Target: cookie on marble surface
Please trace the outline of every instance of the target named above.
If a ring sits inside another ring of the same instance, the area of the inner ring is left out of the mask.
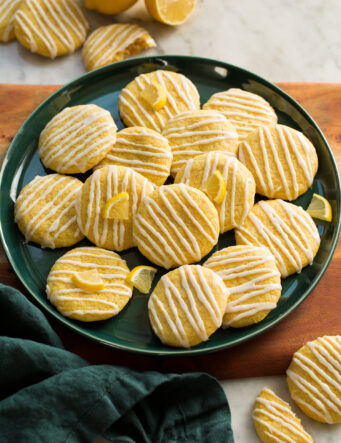
[[[15,14],[17,10],[20,6],[23,0],[0,0],[0,41],[5,42],[9,41],[15,38],[14,27],[14,22]]]

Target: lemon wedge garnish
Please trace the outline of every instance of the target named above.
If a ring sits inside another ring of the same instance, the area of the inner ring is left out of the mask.
[[[138,0],[85,0],[85,7],[90,10],[95,10],[101,13],[106,14],[117,14],[122,12],[131,7]]]
[[[220,171],[216,170],[204,183],[201,190],[205,192],[212,201],[218,204],[222,202],[225,196],[226,192],[226,184],[224,179]]]
[[[185,22],[188,18],[194,9],[197,0],[145,0],[146,7],[151,16],[156,20],[168,25],[172,26],[181,24]]]
[[[130,272],[126,278],[126,281],[131,284],[143,294],[148,294],[150,290],[154,276],[157,271],[157,269],[153,267],[149,266],[137,266]]]
[[[72,276],[72,280],[75,285],[79,288],[89,291],[99,291],[105,288],[105,286],[96,268],[95,269],[82,272],[75,272]]]
[[[102,212],[102,216],[104,219],[108,219],[127,220],[129,217],[129,195],[126,191],[121,193],[117,194],[113,197],[107,201],[103,208]]]
[[[332,209],[330,204],[328,200],[322,196],[314,193],[310,204],[307,210],[307,211],[311,216],[312,217],[330,222],[332,219]]]
[[[166,104],[167,100],[167,96],[165,91],[160,84],[156,82],[152,82],[145,87],[140,94],[142,99],[143,99],[153,108],[157,111],[158,111],[163,108]]]

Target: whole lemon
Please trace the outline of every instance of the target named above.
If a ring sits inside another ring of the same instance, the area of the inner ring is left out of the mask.
[[[108,14],[108,15],[121,13],[129,8],[138,1],[136,0],[85,0],[85,7],[90,10],[95,10],[103,14]]]

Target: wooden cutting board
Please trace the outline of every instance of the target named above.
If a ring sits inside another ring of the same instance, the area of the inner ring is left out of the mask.
[[[307,341],[322,335],[341,334],[341,246],[340,241],[332,261],[327,271],[315,290],[292,314],[267,332],[237,347],[211,354],[194,357],[173,358],[149,357],[120,352],[85,339],[62,325],[54,319],[49,317],[50,322],[60,336],[67,349],[85,358],[93,364],[108,364],[123,365],[141,369],[151,369],[170,372],[205,371],[221,379],[269,375],[284,374],[294,351]],[[332,148],[340,170],[341,164],[341,84],[293,83],[279,83],[280,86],[302,104],[317,122],[326,136]],[[0,88],[0,163],[16,132],[27,117],[46,97],[56,90],[59,86],[11,85],[2,84]],[[0,281],[25,291],[7,261],[1,248],[0,255]]]

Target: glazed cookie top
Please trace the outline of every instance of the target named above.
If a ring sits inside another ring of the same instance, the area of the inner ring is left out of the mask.
[[[124,123],[128,126],[141,126],[150,128],[155,130],[161,132],[168,120],[173,117],[186,111],[199,109],[200,105],[200,99],[199,94],[195,86],[188,78],[181,74],[170,71],[162,70],[159,70],[145,74],[142,74],[137,77],[124,88],[119,98],[119,111]],[[165,105],[158,110],[155,108],[143,98],[143,93],[150,84],[157,85],[166,96]]]
[[[194,111],[188,111],[169,120],[164,128],[162,133],[168,140],[173,153],[173,160],[171,172],[174,176],[180,168],[186,164],[188,160],[192,159],[196,156],[212,151],[220,151],[229,153],[235,155],[238,149],[238,135],[231,123],[219,112],[208,110],[198,110]]]
[[[216,93],[204,104],[203,109],[213,109],[222,113],[233,125],[237,131],[240,140],[243,140],[248,134],[256,129],[260,126],[265,126],[271,124],[277,123],[277,116],[275,112],[268,102],[265,99],[258,95],[250,92],[235,88],[232,88],[226,91]]]
[[[51,248],[71,246],[81,240],[83,236],[78,227],[76,220],[75,204],[78,193],[82,186],[82,182],[76,178],[54,174],[43,176],[37,176],[21,190],[15,204],[15,220],[20,230],[25,237],[26,241],[32,241],[38,243],[43,247],[47,247]]]
[[[84,42],[89,25],[80,3],[76,0],[25,0],[21,5],[16,14],[14,24],[16,37],[21,44],[33,52],[52,58],[62,55],[72,53]]]
[[[214,206],[204,193],[192,187],[182,184],[173,184],[175,185],[162,186],[151,193],[148,197],[144,198],[139,208],[135,219],[133,232],[135,241],[141,253],[154,263],[167,269],[181,265],[196,262],[206,255],[218,241],[219,229],[218,215]]]
[[[268,125],[270,126],[261,127],[253,132],[240,144],[239,151],[239,158],[252,173],[255,179],[257,193],[267,196],[269,198],[280,198],[288,200],[293,200],[302,194],[311,186],[318,167],[318,159],[315,148],[309,140],[300,132],[287,126],[281,125]]]
[[[14,20],[15,14],[17,10],[20,6],[23,0],[0,0],[0,41],[6,42],[13,39],[15,35],[14,34]]]
[[[115,144],[105,158],[99,163],[98,167],[105,165],[122,165],[133,169],[138,172],[156,185],[161,186],[169,176],[172,159],[172,153],[168,143],[167,139],[155,131],[147,128],[139,127],[130,127],[122,130],[117,134],[117,138]]]
[[[116,126],[109,111],[92,104],[88,105],[80,105],[66,108],[53,117],[41,133],[39,140],[39,155],[41,160],[45,167],[66,174],[83,173],[97,165],[106,155],[110,151],[116,140]]]
[[[154,331],[163,343],[171,346],[188,348],[204,341],[220,327],[227,300],[228,293],[220,277],[212,271],[197,265],[185,265],[166,274],[159,281],[148,301],[149,318]]]

